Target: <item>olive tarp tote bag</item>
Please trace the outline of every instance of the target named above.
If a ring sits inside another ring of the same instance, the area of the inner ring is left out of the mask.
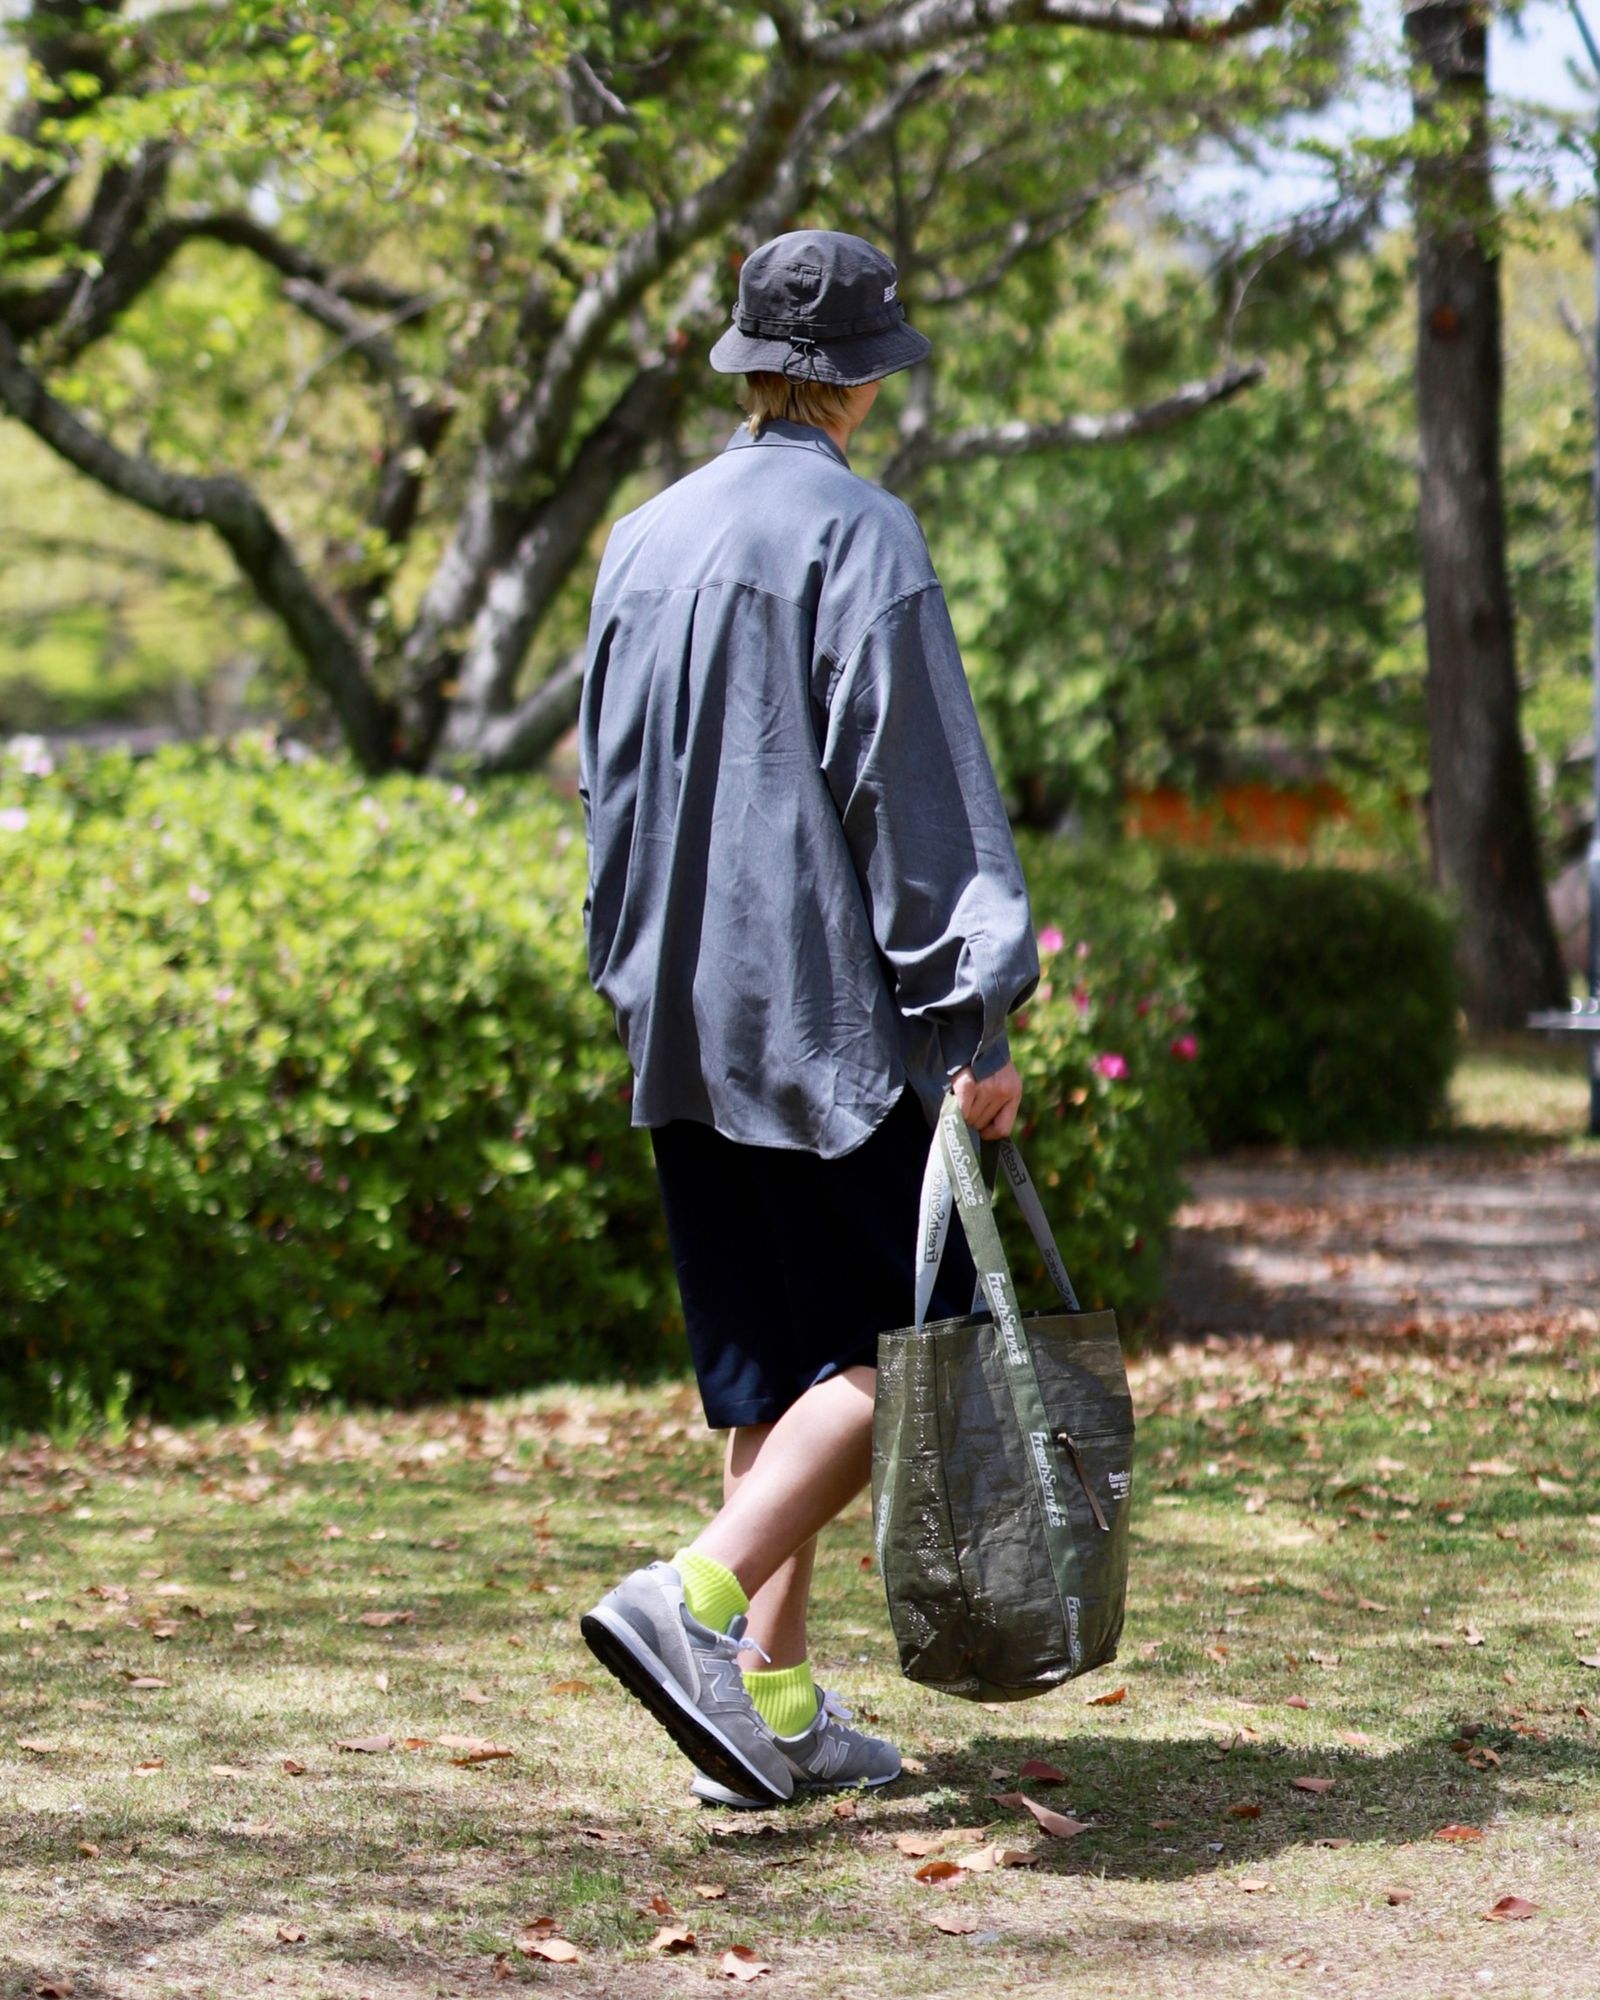
[[[1114,1312],[1081,1310],[1030,1178],[1013,1144],[999,1146],[1000,1174],[1012,1186],[1065,1310],[1021,1313],[975,1141],[951,1093],[944,1101],[930,1151],[919,1216],[915,1324],[879,1335],[872,1480],[875,1543],[904,1675],[960,1698],[1000,1702],[1038,1695],[1115,1658],[1124,1618],[1134,1420]],[[925,1323],[953,1209],[960,1217],[980,1276],[971,1315]]]

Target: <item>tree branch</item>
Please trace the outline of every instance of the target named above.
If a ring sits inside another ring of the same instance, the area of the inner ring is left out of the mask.
[[[490,576],[505,558],[525,522],[528,508],[553,479],[577,409],[582,380],[611,331],[684,250],[727,222],[768,187],[781,169],[808,94],[807,80],[779,64],[749,116],[747,138],[727,166],[624,243],[602,273],[583,288],[547,349],[540,377],[499,438],[481,449],[459,518],[425,593],[402,653],[403,701],[426,700],[443,635],[474,614]]]
[[[876,57],[904,58],[1004,28],[1034,25],[1084,28],[1131,38],[1207,44],[1235,38],[1276,22],[1286,10],[1287,0],[1240,0],[1224,14],[1196,18],[1181,4],[1154,5],[1145,0],[913,0],[861,26],[847,29],[812,16],[801,31],[790,18],[787,30],[793,59],[822,69]]]
[[[535,769],[578,718],[586,657],[581,649],[572,655],[511,713],[490,722],[475,744],[477,768],[489,774]]]
[[[284,624],[314,678],[329,696],[358,759],[370,770],[384,769],[391,761],[391,720],[368,680],[358,646],[320,596],[265,507],[245,483],[232,475],[200,477],[173,472],[123,450],[108,438],[90,430],[68,406],[52,395],[28,368],[10,331],[0,324],[0,403],[64,460],[106,489],[165,519],[208,524],[228,548],[259,599]]]
[[[918,302],[931,307],[949,307],[992,292],[1019,261],[1045,247],[1077,226],[1108,198],[1138,184],[1146,176],[1132,164],[1079,192],[1068,204],[1046,214],[1016,217],[1004,232],[1004,247],[984,269],[967,279],[917,283]],[[928,267],[936,266],[947,253],[935,253],[918,261]]]
[[[1186,384],[1153,403],[1101,416],[1073,415],[1048,423],[1032,424],[1018,420],[991,426],[970,427],[940,436],[921,434],[898,450],[879,479],[889,490],[904,491],[934,465],[968,462],[979,458],[1009,458],[1042,451],[1115,442],[1164,430],[1214,405],[1225,402],[1264,377],[1266,364],[1257,361],[1230,367],[1215,377]]]
[[[458,690],[450,710],[445,747],[474,754],[507,709],[530,643],[552,600],[576,564],[604,516],[617,486],[665,424],[681,381],[681,354],[640,372],[585,439],[563,474],[559,495],[542,504],[508,560],[489,583],[456,678]]]

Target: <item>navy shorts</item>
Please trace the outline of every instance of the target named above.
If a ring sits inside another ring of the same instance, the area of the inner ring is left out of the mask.
[[[679,1120],[650,1130],[693,1361],[708,1424],[714,1429],[772,1423],[812,1385],[854,1365],[875,1366],[878,1332],[908,1325],[913,1319],[918,1206],[931,1133],[915,1093],[909,1087],[866,1141],[844,1157],[828,1160],[807,1152],[738,1144],[702,1123]],[[971,1310],[976,1272],[958,1223],[953,1223],[929,1317],[958,1316]]]

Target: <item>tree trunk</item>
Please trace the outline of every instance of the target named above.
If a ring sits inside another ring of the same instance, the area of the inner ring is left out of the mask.
[[[1519,718],[1514,616],[1507,569],[1501,472],[1501,318],[1489,141],[1486,10],[1454,0],[1426,0],[1405,13],[1405,37],[1413,62],[1418,320],[1416,379],[1420,456],[1419,531],[1425,616],[1431,789],[1430,828],[1435,878],[1459,908],[1461,964],[1469,1019],[1484,1029],[1520,1027],[1533,1007],[1563,1004],[1567,989],[1544,886]]]

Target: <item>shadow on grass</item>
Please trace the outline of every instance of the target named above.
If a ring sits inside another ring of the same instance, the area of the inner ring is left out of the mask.
[[[1307,1845],[1399,1845],[1435,1841],[1443,1827],[1485,1828],[1510,1805],[1535,1810],[1528,1788],[1557,1775],[1563,1792],[1575,1781],[1600,1779],[1600,1747],[1591,1740],[1556,1734],[1538,1743],[1488,1728],[1475,1741],[1506,1759],[1502,1774],[1469,1770],[1440,1738],[1385,1755],[1292,1750],[1278,1745],[1242,1744],[1224,1753],[1216,1738],[1073,1740],[979,1737],[961,1753],[928,1757],[893,1785],[856,1801],[856,1815],[841,1824],[833,1794],[758,1813],[704,1812],[698,1824],[719,1851],[756,1853],[770,1867],[861,1836],[936,1835],[945,1827],[983,1829],[982,1838],[1036,1850],[1038,1868],[1056,1875],[1113,1875],[1150,1881],[1177,1880]],[[1050,1838],[1024,1809],[1000,1804],[997,1795],[1020,1790],[1044,1807],[1090,1826],[1069,1839]],[[1061,1786],[988,1776],[991,1770],[1055,1756],[1070,1763],[1069,1782]],[[570,1822],[552,1841],[603,1842],[613,1853],[625,1853],[627,1834],[602,1824],[585,1832]],[[1298,1776],[1332,1777],[1333,1790],[1315,1795],[1293,1787]],[[1546,1809],[1558,1815],[1570,1801],[1564,1796]]]

